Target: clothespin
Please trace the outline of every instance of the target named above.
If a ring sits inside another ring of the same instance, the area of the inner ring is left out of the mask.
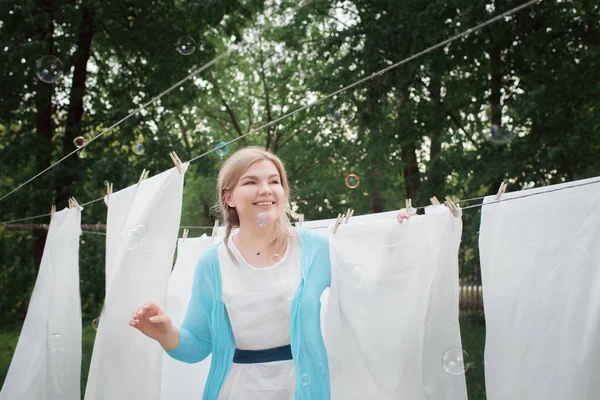
[[[146,179],[149,173],[149,170],[143,169],[143,170],[142,174],[141,174],[137,184],[137,187],[139,187],[142,181]]]
[[[56,205],[52,205],[51,207],[50,216],[50,220],[52,220],[54,216],[54,215],[56,212]]]
[[[219,220],[217,219],[214,224],[211,236],[212,236],[213,240],[217,235],[219,226]]]
[[[338,228],[342,221],[344,217],[344,214],[339,213],[337,218],[334,224],[333,229],[334,234],[336,233]]]
[[[430,201],[432,205],[440,205],[440,203],[436,196],[432,196],[434,197],[430,198]]]
[[[349,220],[353,215],[354,214],[354,210],[350,208],[349,208],[346,213],[344,223],[347,224]]]
[[[301,226],[304,221],[304,214],[297,214],[296,217],[297,217],[296,226],[299,227]]]
[[[502,182],[496,195],[496,200],[499,200],[501,196],[505,193],[507,187],[507,183],[503,182]]]
[[[453,202],[449,196],[446,196],[445,199],[446,199],[445,203],[446,205],[450,210],[453,215],[453,216],[458,217],[459,215],[459,210],[457,206]]]
[[[80,212],[82,209],[82,208],[79,204],[74,197],[72,197],[68,199],[69,208],[77,208]]]
[[[109,203],[110,196],[113,192],[113,184],[109,182],[107,182],[106,185],[106,199],[105,201],[108,206],[108,201]]]
[[[183,163],[181,161],[175,152],[174,151],[170,153],[169,154],[175,166],[180,174],[182,174],[181,164]]]
[[[190,230],[186,228],[185,230],[184,228],[183,234],[183,238],[184,240],[188,238],[189,231]]]

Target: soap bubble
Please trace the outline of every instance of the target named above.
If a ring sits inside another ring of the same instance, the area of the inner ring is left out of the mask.
[[[469,367],[469,357],[467,353],[459,347],[457,347],[448,349],[443,355],[442,360],[442,365],[446,372],[452,375],[460,375],[464,374]]]
[[[310,378],[308,374],[303,374],[301,377],[301,382],[303,386],[308,386],[311,382]]]
[[[484,138],[488,141],[494,144],[505,144],[513,140],[516,136],[514,130],[511,129],[505,126],[503,127],[497,124],[492,124],[490,129],[488,133],[484,134]]]
[[[142,244],[143,239],[147,232],[146,226],[142,225],[137,225],[133,228],[128,229],[122,232],[121,239],[122,244],[129,250],[132,250],[138,247]]]
[[[229,145],[225,142],[221,142],[217,144],[216,149],[215,151],[218,156],[222,158],[223,157],[228,154],[229,150]]]
[[[194,39],[189,36],[182,36],[177,40],[176,44],[176,48],[179,53],[183,55],[189,55],[193,53],[195,49],[195,43]]]
[[[345,179],[345,183],[348,188],[353,189],[359,186],[360,180],[358,176],[354,174],[349,174]]]
[[[98,331],[100,321],[100,317],[96,318],[92,321],[92,326],[95,331]]]
[[[103,184],[104,182],[104,186],[106,186],[110,183],[109,182],[108,180],[104,180]]]
[[[294,298],[296,290],[297,289],[295,285],[288,285],[284,290],[284,298],[287,300],[291,300]]]
[[[57,57],[53,55],[47,55],[42,57],[36,61],[36,71],[38,78],[42,81],[46,83],[55,83],[62,74],[62,70],[63,66],[61,61]]]
[[[144,145],[141,143],[139,143],[135,145],[133,149],[133,152],[138,155],[142,155],[145,151]]]
[[[354,117],[356,113],[357,109],[353,102],[349,98],[344,96],[340,96],[329,104],[327,117],[332,121],[336,123],[347,123],[351,121]]]
[[[265,227],[266,226],[268,222],[268,218],[266,214],[262,212],[257,215],[256,220],[257,225],[261,227]]]
[[[47,343],[47,347],[50,351],[55,352],[61,351],[64,350],[65,343],[64,339],[60,334],[56,333],[55,333],[48,337]]]
[[[80,148],[85,144],[85,139],[81,136],[77,136],[73,141],[75,147]]]

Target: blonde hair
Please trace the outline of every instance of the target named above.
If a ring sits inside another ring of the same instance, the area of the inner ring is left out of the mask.
[[[236,209],[229,206],[226,201],[226,193],[234,189],[240,179],[250,166],[256,162],[265,160],[270,161],[274,164],[278,171],[283,189],[286,196],[284,208],[276,223],[273,240],[268,244],[274,244],[275,254],[281,255],[287,246],[288,240],[292,235],[292,228],[288,214],[291,214],[291,208],[289,203],[290,193],[290,188],[285,169],[281,160],[275,155],[269,151],[259,147],[251,146],[237,151],[228,158],[220,170],[217,181],[217,191],[218,201],[214,208],[219,210],[226,225],[226,230],[223,242],[227,248],[230,254],[232,254],[229,248],[229,240],[233,228],[239,227],[240,223],[239,216]]]

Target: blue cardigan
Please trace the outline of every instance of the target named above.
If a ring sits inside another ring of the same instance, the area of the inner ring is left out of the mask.
[[[302,263],[301,265],[302,277],[292,302],[290,316],[290,333],[291,347],[296,373],[295,400],[330,400],[329,371],[325,345],[322,337],[320,323],[320,295],[330,284],[330,262],[328,241],[326,237],[303,228],[296,228],[300,243]],[[232,363],[235,347],[233,332],[222,297],[222,282],[216,244],[204,251],[196,267],[190,303],[184,320],[180,329],[180,342],[176,348],[166,352],[173,358],[189,363],[200,362],[212,353],[211,365],[202,400],[216,400]]]

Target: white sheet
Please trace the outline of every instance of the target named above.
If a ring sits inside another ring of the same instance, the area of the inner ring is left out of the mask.
[[[170,277],[166,305],[166,311],[175,326],[179,327],[183,322],[191,296],[191,290],[195,268],[201,255],[213,242],[212,237],[203,236],[196,238],[178,239],[177,259]],[[187,364],[164,355],[162,365],[161,400],[201,399],[210,367],[211,355],[199,363]],[[214,238],[215,242],[221,239]]]
[[[440,320],[441,314],[458,308],[457,254],[461,231],[461,222],[444,209],[431,215],[416,216],[400,225],[392,212],[389,216],[374,215],[361,221],[351,220],[350,224],[340,226],[337,233],[330,235],[330,250],[332,265],[332,281],[325,327],[325,337],[330,366],[332,400],[345,399],[466,399],[464,375],[446,377],[442,364],[442,357],[446,347],[460,346],[457,311]],[[447,284],[457,286],[444,292],[442,282],[435,283],[436,272],[445,277],[453,277]],[[454,305],[441,304],[448,299],[455,301]],[[427,328],[441,331],[428,333]],[[424,348],[434,343],[431,349]]]
[[[114,193],[110,196],[107,232],[107,293],[99,327],[96,337],[85,395],[86,400],[128,399],[151,400],[160,398],[161,370],[163,352],[159,344],[128,325],[132,312],[147,301],[160,301],[165,298],[178,232],[181,210],[184,175],[173,168],[158,175],[145,180],[138,186]],[[187,170],[187,164],[183,164],[183,171]]]
[[[301,227],[310,229],[314,232],[321,234],[325,236],[329,236],[330,227],[336,220],[335,218],[329,219],[309,221],[304,221]],[[353,224],[360,222],[370,222],[382,220],[394,220],[397,211],[392,212],[388,212],[351,217],[350,219]],[[320,298],[321,306],[320,318],[322,335],[325,340],[326,334],[325,326],[326,322],[326,317],[330,294],[330,289],[326,288],[323,292]]]
[[[514,200],[496,202],[493,196],[485,198],[482,212],[479,243],[481,260],[483,295],[487,327],[485,358],[486,391],[488,400],[522,399],[531,400],[597,400],[600,396],[600,183],[558,191],[553,190],[584,183],[600,182],[599,177],[559,185],[504,194],[502,200],[543,192],[547,193]]]
[[[75,208],[61,210],[55,214],[50,224],[37,279],[33,290],[24,324],[0,396],[1,400],[60,400],[74,400],[80,398],[81,352],[81,338],[82,332],[80,295],[79,288],[79,238],[81,234],[81,212]]]

